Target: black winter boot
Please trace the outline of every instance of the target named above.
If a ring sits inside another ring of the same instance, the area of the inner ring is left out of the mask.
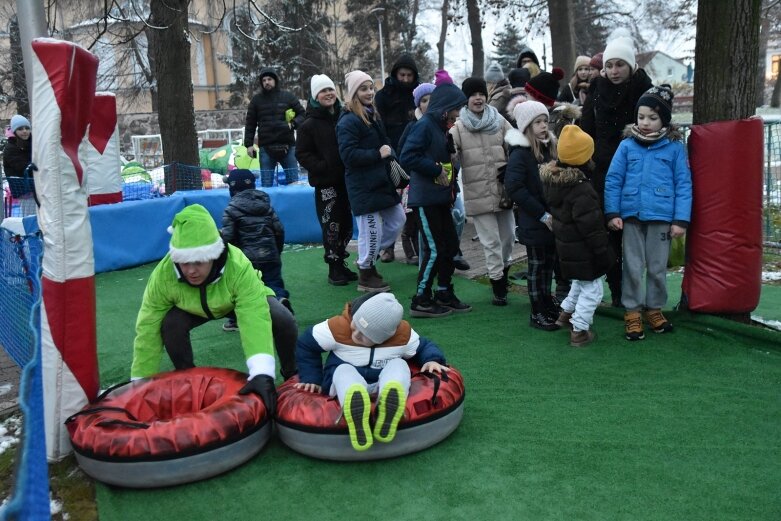
[[[337,286],[342,286],[347,285],[350,281],[347,277],[344,272],[341,268],[341,263],[337,262],[330,262],[329,267],[328,280],[329,284]]]
[[[508,303],[507,297],[508,289],[506,280],[503,278],[501,279],[492,279],[490,280],[492,287],[493,293],[493,297],[492,304],[496,306],[506,306]]]
[[[530,326],[546,331],[554,331],[560,329],[560,326],[556,322],[558,316],[552,317],[546,313],[544,306],[545,305],[532,303],[532,312],[530,316]]]
[[[348,281],[358,281],[358,276],[356,273],[349,269],[345,260],[343,259],[339,261],[338,266],[339,270],[344,274]]]

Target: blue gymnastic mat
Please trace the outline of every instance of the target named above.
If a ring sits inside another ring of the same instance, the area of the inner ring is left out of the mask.
[[[169,197],[94,206],[89,208],[92,229],[95,271],[99,273],[132,267],[159,260],[167,253],[170,237],[167,230],[175,214],[189,204],[202,204],[210,213],[220,228],[222,224],[222,216],[229,199],[228,190],[177,191]],[[321,243],[322,236],[314,206],[314,188],[304,185],[290,185],[282,187],[270,187],[262,189],[271,197],[271,202],[284,226],[286,243]],[[30,216],[23,219],[25,230],[37,230],[36,216]]]

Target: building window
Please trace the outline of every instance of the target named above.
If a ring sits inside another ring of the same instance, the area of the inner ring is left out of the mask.
[[[779,72],[781,68],[781,55],[773,55],[771,59],[771,73],[772,79],[777,79],[779,75]]]

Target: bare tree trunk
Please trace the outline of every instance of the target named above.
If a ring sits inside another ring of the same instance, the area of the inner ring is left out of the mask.
[[[10,44],[11,68],[13,73],[12,80],[12,90],[16,106],[16,113],[24,115],[31,115],[31,110],[27,90],[27,86],[21,44],[18,20],[15,16],[11,20],[9,29],[10,35]]]
[[[153,68],[157,86],[158,102],[158,115],[165,163],[179,162],[190,165],[199,165],[197,137],[195,125],[188,22],[188,10],[189,0],[151,0],[150,26],[166,28],[148,32],[150,58],[153,58]]]
[[[694,84],[693,123],[700,124],[721,120],[743,119],[754,115],[756,108],[756,84],[753,80],[757,74],[761,0],[698,0],[697,37],[695,52],[697,67]],[[724,66],[723,57],[728,55],[736,63],[744,64],[744,69],[738,74]]]
[[[484,75],[485,66],[484,65],[484,53],[482,37],[482,23],[480,17],[480,12],[478,0],[466,0],[468,27],[469,25],[471,39],[473,64],[471,76],[482,78]]]
[[[574,64],[576,54],[575,43],[573,13],[573,4],[572,0],[548,0],[548,4],[552,49],[552,64],[561,68],[566,72],[565,76],[569,74]]]
[[[765,102],[765,89],[766,83],[765,79],[766,71],[766,58],[769,34],[771,27],[770,18],[767,16],[768,12],[763,10],[763,14],[761,17],[760,28],[758,60],[757,83],[757,106],[762,106]]]
[[[438,70],[444,69],[444,51],[448,25],[449,0],[443,0],[441,11],[441,23],[439,39],[437,43],[438,57],[437,66]]]

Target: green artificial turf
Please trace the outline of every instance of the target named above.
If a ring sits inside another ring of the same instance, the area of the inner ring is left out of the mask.
[[[258,456],[231,472],[205,481],[158,490],[131,490],[97,485],[97,499],[101,521],[172,519],[194,521],[219,519],[338,520],[368,519],[389,520],[651,520],[781,519],[781,333],[684,312],[667,313],[677,329],[671,335],[648,334],[643,342],[624,341],[621,310],[601,307],[595,319],[598,342],[585,349],[570,348],[566,331],[544,332],[528,327],[529,304],[524,296],[512,293],[509,307],[490,306],[490,289],[486,285],[457,278],[456,294],[474,306],[473,312],[439,319],[412,319],[413,328],[441,345],[451,363],[463,372],[467,391],[463,423],[448,439],[426,451],[386,461],[347,463],[320,461],[293,452],[274,438]],[[98,275],[98,336],[102,386],[128,378],[135,316],[151,266]],[[328,286],[320,248],[284,252],[285,278],[301,328],[340,312],[345,301],[358,295],[353,286]],[[245,368],[236,334],[224,333],[216,321],[195,330],[196,363]],[[414,289],[416,268],[396,263],[379,267],[406,308]]]

